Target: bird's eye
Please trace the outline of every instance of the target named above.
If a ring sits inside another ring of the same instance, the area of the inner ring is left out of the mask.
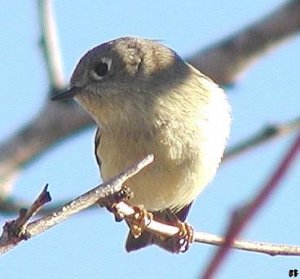
[[[108,70],[108,66],[107,63],[103,62],[100,62],[95,68],[94,70],[96,74],[100,77],[101,77],[107,74]]]
[[[92,72],[92,77],[96,80],[100,80],[109,72],[111,65],[111,59],[107,58],[102,58],[101,61],[100,60],[98,64],[96,64]]]

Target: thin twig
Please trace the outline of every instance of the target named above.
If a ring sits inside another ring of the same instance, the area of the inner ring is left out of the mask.
[[[0,254],[7,252],[18,244],[23,240],[33,237],[47,230],[75,214],[93,205],[98,202],[105,201],[106,198],[122,190],[122,186],[125,181],[137,173],[153,161],[153,155],[149,155],[132,167],[105,183],[89,191],[68,203],[64,205],[56,211],[37,220],[32,222],[27,225],[27,222],[21,222],[21,228],[13,226],[13,233],[8,225],[16,221],[7,222],[5,226],[1,237],[0,238]],[[40,199],[39,197],[33,205],[37,204]],[[37,210],[29,210],[35,214]],[[28,216],[26,216],[26,220],[28,220]],[[20,230],[23,233],[19,234]],[[24,216],[20,216],[18,219]],[[27,227],[24,227],[25,223]],[[18,233],[15,233],[16,229]]]
[[[27,226],[29,222],[29,220],[33,218],[41,209],[46,203],[51,201],[51,197],[49,192],[48,191],[48,183],[43,189],[43,191],[29,208],[28,210],[24,208],[20,210],[20,217],[15,223],[15,227],[17,227],[21,235],[27,235]]]
[[[26,240],[30,237],[27,233],[27,228],[29,221],[47,202],[51,201],[50,193],[47,190],[48,185],[46,185],[43,190],[38,197],[30,207],[28,210],[23,208],[19,212],[19,217],[14,220],[6,222],[3,228],[2,234],[0,238],[0,254],[4,253],[8,251],[19,243],[23,240]]]
[[[265,242],[250,241],[238,240],[234,240],[231,247],[240,250],[265,254],[272,256],[282,255],[285,256],[300,256],[300,245],[277,244]],[[195,232],[195,236],[194,241],[199,243],[220,246],[224,245],[224,237],[217,236],[212,234],[201,232]]]
[[[278,187],[284,176],[292,163],[296,158],[300,150],[300,132],[295,141],[276,169],[271,177],[262,188],[262,189],[251,202],[249,202],[246,206],[236,209],[231,218],[223,245],[219,248],[214,256],[210,262],[204,274],[201,278],[208,279],[213,278],[221,264],[224,260],[230,249],[234,241],[250,221],[254,217],[264,204],[271,196]]]

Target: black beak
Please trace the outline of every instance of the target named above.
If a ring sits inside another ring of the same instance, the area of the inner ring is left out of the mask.
[[[76,87],[71,87],[71,88],[67,90],[52,97],[51,100],[63,100],[72,98],[79,93],[80,93],[81,89],[82,88]]]

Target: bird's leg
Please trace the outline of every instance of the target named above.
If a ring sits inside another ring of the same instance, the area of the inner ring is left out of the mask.
[[[136,238],[138,238],[142,234],[144,230],[148,225],[151,221],[153,218],[153,214],[145,209],[143,205],[132,206],[135,212],[132,216],[132,219],[128,223],[130,227],[130,231],[132,235]]]
[[[109,211],[113,213],[115,217],[115,221],[118,222],[122,221],[124,218],[124,216],[117,210],[116,205],[119,202],[128,200],[133,197],[133,193],[131,191],[128,186],[123,185],[121,190],[118,192],[108,195],[103,201],[99,202],[99,205],[102,207],[106,207]]]

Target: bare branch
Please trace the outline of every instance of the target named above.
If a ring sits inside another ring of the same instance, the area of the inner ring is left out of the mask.
[[[62,62],[60,49],[58,40],[56,24],[54,19],[53,12],[53,8],[51,0],[39,0],[38,5],[41,29],[41,34],[40,43],[46,65],[47,70],[49,79],[50,88],[50,92],[58,92],[62,90],[66,85],[65,78],[64,78]]]
[[[295,141],[276,169],[271,177],[262,188],[262,189],[257,195],[254,199],[244,206],[240,208],[236,209],[231,218],[223,245],[219,248],[208,266],[204,274],[201,278],[214,278],[214,275],[221,264],[224,260],[230,249],[234,241],[250,221],[254,217],[258,211],[271,196],[278,187],[284,176],[292,163],[296,158],[300,150],[300,132]]]
[[[284,4],[268,16],[264,16],[263,18],[237,33],[230,36],[212,46],[200,51],[188,59],[189,62],[218,83],[223,85],[235,83],[241,74],[260,57],[270,50],[277,46],[300,31],[300,0],[292,0]]]
[[[232,245],[232,248],[250,252],[254,252],[266,254],[274,256],[277,255],[296,256],[300,256],[300,246],[292,245],[280,244],[276,244],[264,242],[253,242],[249,241],[235,240]],[[145,230],[150,231],[155,234],[167,236],[172,236],[176,235],[179,231],[178,227],[176,227],[159,222],[152,219],[147,219],[142,222],[147,224]],[[194,242],[198,243],[215,245],[218,246],[222,246],[224,243],[224,238],[212,234],[201,232],[194,232]],[[135,212],[135,210],[124,202],[119,202],[116,207],[119,213],[125,217],[129,221],[131,220],[132,216]],[[144,217],[147,218],[147,216]]]
[[[46,185],[41,193],[35,201],[28,210],[24,209],[20,209],[18,218],[14,220],[6,222],[3,228],[2,234],[0,238],[0,254],[4,253],[8,251],[21,241],[29,239],[29,235],[27,235],[27,226],[30,219],[43,207],[46,202],[52,201],[49,193],[47,190],[48,185]]]
[[[26,240],[49,229],[73,215],[91,206],[98,202],[104,201],[109,197],[114,194],[122,191],[123,183],[129,178],[136,174],[142,169],[153,162],[154,157],[153,155],[149,155],[127,170],[103,184],[89,191],[68,203],[64,205],[56,211],[37,220],[32,222],[27,225],[29,218],[31,217],[40,209],[43,202],[48,200],[44,195],[46,188],[27,212],[20,214],[19,218],[16,220],[8,222],[4,226],[2,235],[0,238],[0,254],[7,252],[18,244],[23,240]]]
[[[41,209],[44,204],[50,200],[47,185],[29,210],[21,210],[18,219],[5,223],[0,240],[0,254],[6,253],[21,242],[37,235],[47,230],[75,214],[97,203],[103,203],[113,195],[121,191],[123,187],[123,183],[129,178],[137,173],[153,161],[153,156],[149,155],[135,165],[109,181],[93,189],[73,200],[67,203],[55,211],[39,219],[28,224],[29,220]],[[287,245],[283,244],[275,244],[260,242],[252,242],[235,240],[232,245],[233,248],[272,255],[300,255],[300,246]],[[145,229],[157,234],[167,236],[173,236],[179,232],[179,228],[158,222],[152,219],[150,220],[146,219],[143,223],[147,224]],[[224,238],[210,234],[201,232],[195,232],[194,237],[194,242],[210,244],[219,246],[225,243]],[[119,214],[123,216],[130,222],[135,214],[135,210],[121,200],[115,207]],[[148,218],[146,214],[144,218]]]
[[[49,192],[47,191],[48,189],[48,184],[44,187],[42,192],[30,207],[27,211],[27,209],[20,210],[20,217],[21,217],[16,223],[15,221],[15,225],[19,230],[22,235],[25,235],[27,225],[30,219],[36,215],[46,203],[51,201],[51,197]]]

